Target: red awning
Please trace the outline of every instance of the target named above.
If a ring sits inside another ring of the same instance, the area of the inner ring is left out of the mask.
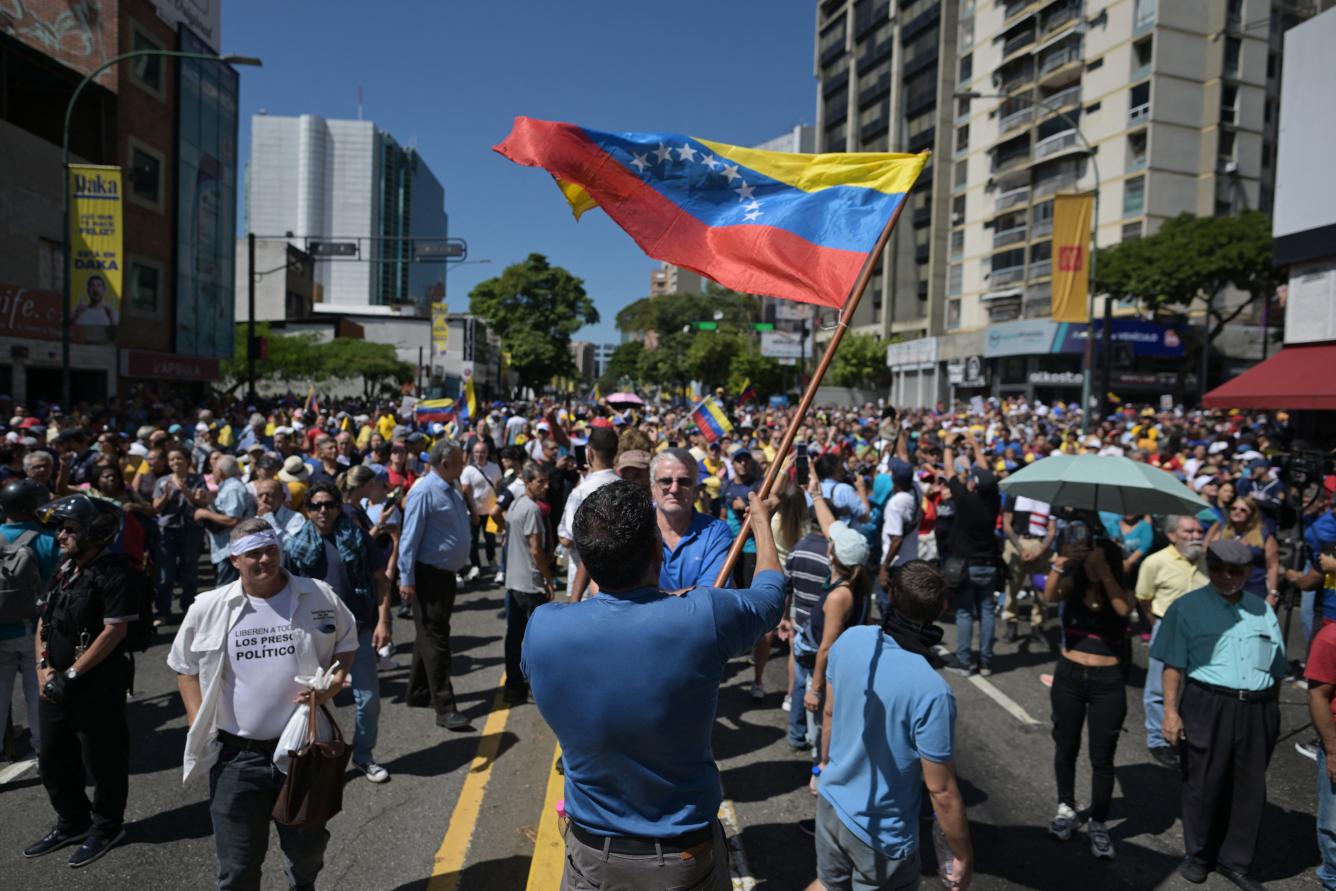
[[[1336,410],[1336,343],[1287,346],[1270,358],[1206,394],[1203,402],[1209,408]]]

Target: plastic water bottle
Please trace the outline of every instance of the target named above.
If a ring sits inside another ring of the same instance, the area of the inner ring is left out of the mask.
[[[937,818],[934,813],[932,825],[932,832],[933,844],[938,865],[938,873],[944,888],[951,891],[959,886],[952,876],[952,870],[955,858],[953,853]]]

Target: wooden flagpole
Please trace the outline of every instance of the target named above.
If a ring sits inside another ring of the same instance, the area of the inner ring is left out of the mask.
[[[818,389],[852,320],[876,266],[882,262],[884,252],[894,228],[908,200],[911,189],[907,191],[886,225],[854,284],[851,294],[842,311],[835,330],[799,402],[796,415],[787,427],[776,452],[776,457],[769,467],[759,494],[762,499],[768,498]],[[714,583],[714,587],[725,587],[750,535],[750,524],[744,522]]]

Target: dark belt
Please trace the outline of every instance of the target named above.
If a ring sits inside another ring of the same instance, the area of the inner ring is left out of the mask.
[[[606,842],[608,852],[625,855],[652,855],[661,851],[665,853],[679,853],[695,848],[712,840],[714,831],[714,824],[678,836],[658,839],[632,836],[600,836],[587,831],[571,820],[569,830],[583,845],[602,851]]]
[[[1237,689],[1211,684],[1188,678],[1188,683],[1212,693],[1230,699],[1248,702],[1273,700],[1278,698],[1278,688],[1275,684],[1270,688],[1258,691]]]
[[[242,737],[226,731],[218,730],[218,739],[221,744],[249,752],[271,755],[275,752],[279,739],[264,740]]]

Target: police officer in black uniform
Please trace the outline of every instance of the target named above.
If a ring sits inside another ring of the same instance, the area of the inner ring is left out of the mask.
[[[115,503],[78,494],[52,501],[38,510],[38,519],[55,529],[63,561],[39,621],[37,641],[38,676],[42,694],[40,706],[41,738],[39,764],[44,784],[57,815],[57,823],[46,835],[23,851],[30,859],[81,841],[68,865],[78,868],[93,862],[124,837],[123,822],[128,790],[128,735],[125,712],[131,667],[124,643],[131,623],[140,617],[123,561],[109,550],[121,529],[122,515]],[[91,804],[85,792],[85,764],[90,771],[94,794]]]

